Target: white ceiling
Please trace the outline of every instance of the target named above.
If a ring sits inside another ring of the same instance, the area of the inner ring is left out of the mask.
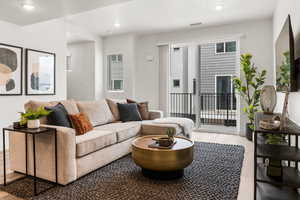
[[[127,0],[0,0],[0,20],[6,21],[12,23],[20,25],[26,25],[44,21],[48,20],[62,17],[68,15],[75,14],[81,12],[90,10],[114,4],[129,1]],[[22,4],[25,2],[33,2],[34,6],[36,7],[34,11],[27,11],[22,8]]]
[[[249,1],[245,0],[33,0],[36,8],[33,12],[24,11],[21,7],[23,0],[0,0],[0,20],[2,20],[21,25],[26,25],[51,19],[58,18],[62,18],[71,25],[82,27],[87,31],[91,33],[103,36],[126,33],[149,33],[169,31],[190,28],[189,24],[201,22],[203,23],[200,27],[232,23],[245,20],[265,18],[270,18],[275,9],[278,0],[253,0]],[[215,10],[218,2],[223,2],[224,9],[220,11]],[[119,28],[113,27],[116,22],[121,23]],[[71,34],[75,34],[73,30]]]
[[[189,27],[189,24],[193,23],[202,22],[202,26],[207,26],[232,23],[239,21],[264,18],[271,18],[276,7],[277,0],[253,0],[249,1],[245,0],[133,0],[123,3],[109,6],[81,13],[68,17],[68,20],[73,24],[84,27],[93,33],[105,36],[115,34],[119,34],[131,32],[138,33],[161,32],[179,29],[184,29]],[[216,11],[216,4],[221,1],[224,5],[224,9],[221,11]],[[121,23],[119,28],[114,27],[115,22]]]

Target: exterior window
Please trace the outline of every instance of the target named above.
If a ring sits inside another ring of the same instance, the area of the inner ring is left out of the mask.
[[[107,65],[108,71],[108,89],[111,90],[116,91],[123,90],[124,87],[123,82],[123,56],[120,54],[116,54],[118,55],[109,55],[107,56],[108,66]]]
[[[179,79],[175,79],[174,81],[173,79],[173,87],[176,88],[180,87],[180,80]]]
[[[216,43],[216,54],[222,53],[235,52],[236,52],[236,41],[229,41],[231,42],[226,42]]]
[[[217,43],[216,46],[216,53],[224,53],[225,48],[224,47],[224,43],[223,42],[221,43]]]
[[[226,52],[236,52],[236,42],[234,41],[230,42],[226,42]]]

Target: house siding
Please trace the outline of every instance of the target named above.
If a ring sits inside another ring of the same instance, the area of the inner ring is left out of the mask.
[[[236,52],[234,52],[218,54],[215,53],[215,43],[208,43],[210,44],[206,44],[199,46],[200,50],[200,82],[199,80],[200,88],[200,93],[215,93],[215,79],[216,75],[235,75],[236,57]]]

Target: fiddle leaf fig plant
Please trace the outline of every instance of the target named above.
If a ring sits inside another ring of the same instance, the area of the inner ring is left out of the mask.
[[[259,73],[257,67],[251,62],[252,56],[251,54],[243,54],[240,59],[241,63],[242,70],[242,74],[243,78],[234,77],[233,82],[235,89],[238,93],[244,100],[246,104],[246,105],[243,109],[243,110],[247,115],[250,123],[249,127],[253,130],[254,130],[254,113],[258,111],[259,109],[260,95],[261,89],[264,83],[265,83],[266,75],[266,70],[263,70]]]

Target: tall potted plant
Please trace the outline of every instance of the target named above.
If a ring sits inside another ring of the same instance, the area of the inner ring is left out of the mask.
[[[233,79],[233,83],[235,88],[238,93],[244,100],[246,104],[246,105],[243,109],[243,111],[247,114],[248,118],[248,122],[246,125],[246,136],[248,140],[252,140],[252,135],[254,128],[254,113],[258,111],[259,108],[260,96],[261,89],[265,81],[266,77],[266,70],[262,70],[262,72],[258,72],[257,67],[251,62],[252,56],[251,54],[242,54],[241,57],[240,62],[241,60],[242,74],[243,78],[234,77]]]

